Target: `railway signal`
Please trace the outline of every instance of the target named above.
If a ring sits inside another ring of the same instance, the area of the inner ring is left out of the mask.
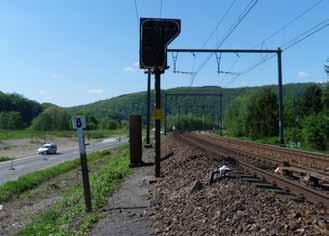
[[[145,69],[158,69],[163,70],[167,68],[167,46],[179,35],[181,26],[180,20],[176,19],[170,19],[148,18],[141,18],[140,21],[140,68]]]
[[[179,35],[181,27],[181,22],[179,19],[145,18],[140,18],[140,69],[146,69],[151,70],[154,75],[155,73],[155,109],[154,113],[158,115],[154,115],[155,123],[155,176],[160,178],[160,158],[161,152],[160,147],[161,143],[160,139],[161,131],[160,133],[161,125],[161,96],[160,83],[161,75],[168,68],[167,61],[167,46]]]
[[[88,169],[86,152],[84,134],[84,130],[87,126],[86,124],[86,120],[84,116],[74,116],[76,117],[72,117],[72,124],[73,128],[77,130],[78,141],[79,145],[81,167],[83,184],[86,209],[87,212],[91,212],[92,210],[91,195],[89,177]]]

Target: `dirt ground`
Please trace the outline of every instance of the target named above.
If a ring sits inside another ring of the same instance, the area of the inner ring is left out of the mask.
[[[59,151],[77,146],[76,138],[58,137],[53,136],[49,136],[45,138],[31,138],[11,140],[4,140],[0,141],[0,157],[7,157],[15,159],[27,156],[36,155],[37,149],[45,143],[56,143]],[[94,140],[87,140],[85,141],[92,144],[100,140],[92,139]]]

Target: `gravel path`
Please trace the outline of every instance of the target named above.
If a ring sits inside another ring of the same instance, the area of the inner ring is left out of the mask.
[[[149,192],[152,187],[149,182],[153,179],[154,169],[153,165],[148,167],[135,168],[133,174],[125,181],[117,192],[113,194],[111,198],[109,198],[107,205],[104,210],[105,218],[96,225],[96,227],[88,234],[94,236],[101,236],[105,235],[110,236],[126,236],[130,235],[139,236],[144,236],[153,235],[152,224],[149,216],[150,204]],[[153,162],[153,149],[147,149],[149,150],[144,150],[143,161],[148,162]]]

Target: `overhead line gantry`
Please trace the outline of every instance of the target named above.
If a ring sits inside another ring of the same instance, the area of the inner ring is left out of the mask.
[[[236,53],[243,54],[241,53],[254,54],[276,54],[277,56],[278,78],[278,93],[279,99],[278,103],[279,111],[279,133],[280,145],[284,145],[285,144],[284,135],[284,123],[283,104],[283,100],[282,77],[282,50],[281,48],[273,49],[218,49],[220,48],[212,49],[198,49],[178,48],[176,49],[167,49],[167,52],[180,53]]]

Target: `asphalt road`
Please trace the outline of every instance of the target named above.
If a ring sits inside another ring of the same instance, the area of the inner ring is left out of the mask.
[[[57,154],[53,155],[40,155],[30,156],[14,160],[13,164],[14,170],[9,170],[11,166],[11,161],[0,162],[0,184],[4,183],[11,180],[16,180],[20,176],[29,173],[55,165],[65,161],[74,159],[79,158],[79,154],[78,147],[62,150],[59,149]],[[128,143],[128,138],[121,138],[120,143],[118,140],[112,139],[104,140],[103,142],[92,145],[87,147],[87,153],[90,153],[116,147],[120,145]]]

